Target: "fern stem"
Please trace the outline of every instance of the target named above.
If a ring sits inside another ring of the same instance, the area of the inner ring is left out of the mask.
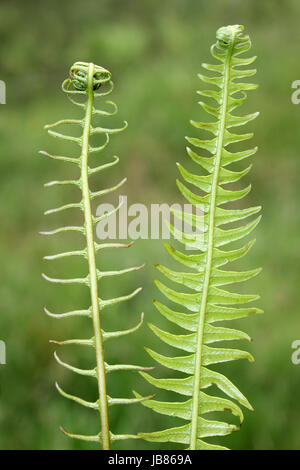
[[[90,63],[88,68],[87,91],[87,101],[83,133],[81,163],[81,173],[84,215],[86,232],[87,250],[90,280],[90,288],[92,311],[92,317],[95,341],[97,380],[99,393],[99,408],[101,428],[101,438],[103,450],[109,450],[110,446],[110,438],[108,412],[108,406],[106,390],[106,379],[104,357],[103,339],[101,329],[100,312],[98,294],[98,286],[96,264],[96,258],[94,238],[93,223],[88,175],[88,162],[90,133],[93,109],[93,99],[94,101],[93,87],[94,64]]]
[[[228,99],[228,88],[230,77],[230,68],[232,52],[235,43],[234,36],[231,45],[227,50],[227,56],[225,60],[224,81],[224,90],[220,112],[220,119],[218,137],[216,149],[215,164],[214,172],[211,190],[211,195],[209,213],[209,224],[208,235],[207,254],[205,272],[198,327],[197,338],[197,347],[195,364],[194,390],[193,394],[192,415],[190,449],[195,451],[197,447],[197,430],[199,411],[199,403],[201,383],[201,373],[202,355],[203,337],[209,287],[211,274],[214,245],[215,220],[215,216],[217,189],[219,175],[226,122],[226,118]]]

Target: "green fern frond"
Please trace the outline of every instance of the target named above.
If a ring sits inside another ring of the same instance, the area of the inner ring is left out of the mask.
[[[229,170],[227,166],[250,156],[256,152],[256,148],[234,152],[228,150],[229,145],[249,139],[253,134],[234,134],[228,129],[246,124],[254,119],[259,113],[238,116],[231,113],[246,101],[246,91],[254,89],[258,86],[239,80],[254,75],[256,70],[244,68],[256,58],[240,58],[240,54],[248,51],[251,46],[249,35],[242,35],[243,27],[237,25],[220,28],[217,32],[217,42],[211,47],[211,53],[219,64],[202,64],[205,69],[217,73],[211,76],[199,75],[202,82],[217,86],[217,90],[205,90],[198,93],[215,101],[215,106],[200,102],[203,109],[216,119],[211,122],[190,122],[195,128],[213,133],[213,138],[207,141],[197,137],[187,138],[188,142],[212,155],[198,155],[194,150],[186,148],[190,158],[207,172],[205,176],[194,175],[178,164],[181,176],[189,184],[200,190],[200,194],[194,192],[181,182],[177,181],[178,187],[183,195],[194,207],[202,209],[202,217],[176,211],[176,216],[182,219],[186,218],[193,228],[203,227],[203,233],[187,234],[170,225],[171,232],[177,240],[201,252],[188,254],[177,250],[165,242],[166,249],[175,260],[190,268],[190,272],[178,272],[159,265],[157,269],[173,282],[190,289],[194,293],[178,292],[156,280],[157,288],[170,300],[191,312],[176,311],[159,302],[153,303],[164,317],[189,332],[181,335],[173,334],[150,325],[154,333],[165,343],[189,353],[169,358],[149,349],[149,355],[159,363],[171,369],[188,374],[187,378],[155,378],[147,373],[141,372],[145,379],[156,387],[187,396],[187,401],[162,402],[154,400],[146,400],[142,404],[159,413],[184,419],[187,423],[182,426],[155,432],[139,434],[146,440],[156,442],[174,442],[188,445],[188,449],[220,449],[224,448],[202,441],[205,437],[226,435],[237,430],[238,426],[218,421],[208,420],[202,417],[206,413],[229,410],[243,422],[243,412],[233,399],[249,409],[253,409],[245,396],[223,375],[207,368],[211,365],[238,359],[254,360],[250,353],[239,349],[219,348],[209,345],[218,341],[235,340],[251,340],[247,334],[241,331],[212,325],[216,322],[241,318],[256,313],[262,313],[260,309],[238,306],[259,299],[257,295],[239,294],[224,290],[221,286],[251,279],[259,273],[261,269],[239,272],[219,269],[224,265],[245,255],[253,245],[254,240],[239,248],[227,251],[223,250],[223,246],[247,236],[258,224],[260,217],[239,227],[231,228],[220,228],[224,225],[239,221],[259,212],[261,207],[253,207],[246,209],[231,209],[220,207],[229,202],[241,199],[249,193],[251,186],[236,191],[225,189],[224,185],[237,181],[249,172],[250,166],[243,171]],[[229,399],[210,396],[201,391],[215,384]]]
[[[115,156],[113,161],[96,167],[89,167],[89,156],[104,149],[109,142],[110,135],[121,131],[127,127],[127,122],[119,129],[111,129],[104,127],[94,127],[92,123],[94,117],[103,117],[112,115],[117,112],[117,107],[112,101],[106,101],[107,105],[111,107],[111,111],[100,110],[95,107],[95,100],[109,94],[113,88],[111,73],[107,70],[92,63],[77,62],[71,67],[69,77],[63,83],[62,88],[73,103],[83,109],[85,116],[81,119],[65,119],[45,127],[51,135],[60,139],[76,143],[80,148],[80,154],[76,158],[52,155],[46,152],[40,152],[50,158],[77,165],[80,170],[80,176],[77,180],[52,181],[45,186],[66,185],[75,185],[81,193],[81,202],[67,204],[55,209],[46,211],[46,214],[52,214],[72,208],[76,208],[82,211],[85,223],[81,226],[68,226],[41,233],[49,235],[67,231],[75,231],[81,233],[85,239],[84,249],[46,256],[45,259],[50,260],[75,256],[80,256],[87,260],[88,272],[84,277],[70,279],[52,278],[43,274],[44,279],[54,283],[67,284],[84,284],[90,289],[91,306],[85,309],[76,310],[55,315],[45,308],[45,312],[52,317],[61,319],[66,317],[85,316],[92,320],[93,330],[93,337],[88,339],[70,339],[63,341],[53,341],[59,345],[67,345],[71,344],[82,345],[94,348],[96,363],[95,368],[88,370],[80,369],[62,361],[55,352],[55,358],[60,365],[78,374],[92,377],[97,380],[99,395],[95,402],[88,402],[83,399],[65,392],[60,386],[56,384],[58,392],[65,397],[91,409],[98,410],[100,417],[100,432],[94,436],[71,434],[61,429],[68,436],[86,441],[95,441],[100,443],[103,449],[109,449],[112,441],[130,438],[140,438],[135,435],[115,435],[110,431],[108,410],[110,406],[135,403],[151,397],[125,398],[112,398],[107,394],[106,379],[108,373],[119,370],[143,370],[148,369],[137,365],[119,364],[110,365],[105,361],[103,343],[109,339],[132,333],[138,329],[143,322],[143,314],[139,323],[135,327],[122,331],[107,332],[102,329],[102,310],[114,304],[128,300],[135,296],[141,289],[134,290],[131,294],[120,297],[105,300],[99,297],[99,280],[105,277],[117,276],[143,268],[141,266],[115,271],[102,272],[96,268],[96,256],[98,252],[112,248],[126,248],[133,244],[109,243],[96,243],[94,239],[94,228],[98,221],[110,216],[109,212],[98,218],[92,214],[91,201],[117,189],[127,180],[125,179],[113,187],[95,192],[91,191],[89,185],[89,177],[114,165],[119,161]],[[57,127],[66,124],[73,124],[83,129],[80,137],[75,137],[52,130]],[[103,137],[103,144],[97,147],[93,147],[90,142],[90,137],[100,133]],[[105,85],[109,88],[102,93],[98,91],[100,87]],[[86,101],[77,101],[83,95]]]

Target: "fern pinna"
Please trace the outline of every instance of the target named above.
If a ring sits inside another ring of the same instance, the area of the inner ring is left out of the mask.
[[[92,320],[93,328],[93,337],[89,339],[71,339],[54,343],[62,345],[76,344],[94,348],[95,352],[96,365],[94,369],[88,370],[80,369],[62,361],[55,352],[55,357],[59,364],[76,373],[95,378],[98,384],[99,398],[94,402],[89,402],[83,399],[65,392],[57,383],[57,390],[64,396],[86,407],[98,410],[100,415],[100,432],[93,436],[70,434],[62,429],[65,434],[71,437],[89,441],[99,442],[105,450],[110,448],[111,441],[130,438],[137,438],[137,435],[116,435],[110,431],[108,410],[109,406],[135,403],[142,400],[138,398],[111,398],[106,392],[106,377],[108,373],[120,370],[140,370],[145,368],[134,365],[120,364],[110,365],[105,361],[103,343],[111,338],[115,338],[135,331],[141,326],[143,319],[133,328],[123,331],[106,332],[102,328],[102,311],[110,306],[131,299],[142,289],[137,289],[128,295],[107,300],[100,298],[98,292],[98,281],[107,277],[114,277],[140,269],[142,266],[115,271],[102,271],[96,268],[96,257],[97,253],[110,248],[119,248],[131,246],[130,244],[110,243],[96,243],[94,239],[94,228],[97,223],[118,210],[120,206],[109,213],[96,217],[92,214],[91,201],[96,198],[103,196],[117,189],[125,182],[126,178],[114,187],[92,192],[89,186],[89,177],[98,173],[114,165],[119,161],[116,156],[112,162],[93,167],[89,166],[89,156],[104,149],[109,142],[109,135],[127,128],[126,121],[122,128],[112,129],[92,125],[93,118],[109,116],[116,114],[117,108],[113,102],[107,100],[107,105],[111,106],[111,112],[98,109],[94,106],[95,99],[108,95],[113,89],[110,71],[91,63],[76,62],[71,68],[69,77],[63,82],[62,88],[72,102],[84,110],[84,117],[80,119],[64,119],[45,127],[52,136],[78,144],[80,148],[80,153],[78,157],[55,156],[43,151],[42,154],[54,159],[70,163],[79,167],[81,173],[79,179],[64,181],[52,181],[45,186],[62,185],[75,185],[81,193],[81,198],[80,202],[68,204],[55,209],[46,211],[46,215],[66,210],[70,208],[79,208],[83,214],[84,222],[82,226],[68,226],[42,233],[48,235],[69,231],[80,232],[85,238],[85,245],[83,249],[76,251],[72,251],[44,257],[49,260],[73,256],[81,256],[87,260],[88,268],[88,273],[85,277],[72,279],[56,279],[43,275],[48,281],[65,284],[84,284],[90,289],[91,304],[89,308],[67,312],[60,314],[54,314],[45,309],[46,314],[59,319],[68,317],[83,316],[88,317]],[[80,138],[55,132],[52,128],[67,124],[78,125],[83,129]],[[91,145],[90,137],[100,134],[104,137],[104,143],[97,147]],[[79,101],[81,94],[85,97],[83,101]],[[101,86],[105,88],[103,92],[98,91]]]
[[[177,182],[180,192],[193,206],[202,208],[202,221],[197,215],[175,212],[177,217],[186,218],[195,227],[204,226],[203,233],[195,235],[183,233],[170,226],[173,236],[184,244],[200,250],[198,254],[185,254],[166,243],[166,249],[174,259],[196,272],[176,272],[158,264],[157,269],[171,280],[197,292],[195,293],[178,292],[156,280],[157,288],[170,300],[193,313],[175,311],[159,302],[153,302],[161,314],[172,322],[189,331],[189,334],[175,335],[150,325],[154,333],[167,344],[183,350],[191,354],[175,357],[167,357],[149,349],[149,354],[159,363],[169,368],[189,374],[187,378],[155,378],[147,373],[141,372],[148,382],[159,388],[190,397],[185,401],[176,402],[146,401],[142,404],[160,413],[184,419],[188,422],[182,426],[151,433],[142,434],[143,439],[156,442],[173,442],[187,444],[189,449],[225,449],[223,447],[204,442],[202,437],[226,435],[238,429],[236,425],[205,419],[201,416],[211,412],[229,410],[242,422],[243,416],[240,407],[231,400],[209,395],[201,391],[214,384],[228,396],[251,410],[248,399],[223,375],[206,367],[210,365],[243,358],[253,361],[253,357],[249,352],[233,349],[210,347],[211,343],[228,340],[250,340],[249,336],[242,331],[211,325],[216,322],[241,318],[261,311],[256,308],[238,308],[237,306],[257,299],[258,295],[243,295],[223,290],[220,286],[247,280],[258,274],[261,269],[239,272],[219,269],[220,267],[245,255],[253,244],[254,240],[237,249],[225,251],[222,246],[245,237],[257,226],[260,217],[237,228],[219,228],[224,225],[244,219],[260,211],[260,206],[246,209],[225,209],[219,206],[242,198],[250,192],[250,186],[236,191],[224,189],[223,185],[237,181],[250,170],[250,166],[242,171],[228,170],[226,166],[255,154],[257,148],[235,152],[227,151],[227,145],[250,139],[253,134],[235,134],[228,130],[236,126],[242,126],[255,118],[258,113],[238,116],[231,113],[245,102],[247,90],[254,90],[257,86],[237,80],[254,75],[256,70],[243,68],[252,63],[256,57],[240,58],[240,54],[249,50],[251,46],[249,35],[242,35],[243,27],[236,25],[220,28],[217,32],[217,42],[211,47],[211,53],[219,64],[202,64],[205,69],[219,74],[214,76],[198,75],[204,83],[217,86],[218,90],[199,91],[200,95],[211,98],[216,102],[216,107],[200,102],[203,109],[216,119],[211,122],[190,122],[197,129],[211,132],[214,136],[210,141],[197,138],[186,138],[190,144],[209,152],[212,156],[202,156],[187,148],[188,156],[206,171],[207,175],[197,176],[178,164],[181,175],[186,182],[194,186],[205,194],[197,195],[181,182]]]

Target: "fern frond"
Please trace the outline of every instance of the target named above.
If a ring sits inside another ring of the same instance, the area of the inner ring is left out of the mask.
[[[120,160],[115,156],[113,161],[94,167],[88,166],[89,154],[102,151],[109,142],[109,136],[124,130],[127,126],[126,121],[121,128],[112,129],[105,127],[93,126],[93,116],[109,116],[117,113],[117,106],[110,101],[105,102],[113,111],[103,111],[95,107],[95,100],[109,94],[113,88],[111,73],[107,70],[92,63],[77,62],[71,67],[69,77],[64,81],[62,88],[74,104],[84,109],[84,117],[80,119],[64,119],[50,125],[45,126],[49,134],[57,138],[78,144],[80,148],[80,153],[77,158],[52,155],[46,152],[39,153],[56,160],[77,165],[80,170],[80,176],[77,180],[53,181],[46,184],[47,188],[58,185],[75,185],[80,189],[82,198],[80,202],[70,203],[54,209],[47,210],[44,214],[48,215],[70,209],[80,209],[84,216],[84,226],[68,226],[41,233],[51,235],[67,231],[76,231],[85,236],[85,244],[82,249],[49,255],[44,259],[51,260],[73,256],[83,256],[87,261],[88,273],[84,276],[71,279],[61,278],[53,278],[43,274],[44,278],[52,283],[69,284],[82,284],[90,288],[91,306],[86,309],[76,310],[59,314],[52,313],[45,308],[45,313],[52,317],[60,319],[77,316],[84,316],[92,319],[93,337],[88,339],[69,339],[62,341],[51,341],[58,345],[67,345],[74,344],[94,348],[96,364],[93,369],[80,369],[61,360],[57,353],[54,354],[56,361],[62,366],[80,375],[93,377],[97,380],[99,396],[95,402],[88,402],[83,399],[65,392],[57,385],[57,389],[61,395],[86,407],[98,410],[100,418],[100,432],[94,436],[89,436],[68,433],[62,429],[65,434],[73,438],[100,443],[103,449],[109,449],[111,441],[130,438],[140,438],[135,435],[115,435],[110,431],[108,410],[111,405],[125,405],[139,402],[152,397],[124,398],[112,398],[107,394],[106,377],[108,373],[119,370],[146,370],[150,368],[127,364],[108,364],[104,358],[103,342],[117,337],[135,332],[143,324],[143,315],[136,326],[123,331],[105,332],[102,327],[102,310],[113,305],[131,299],[140,292],[140,287],[127,295],[111,299],[103,299],[99,297],[99,281],[106,277],[117,277],[140,269],[144,266],[132,267],[120,270],[108,271],[102,271],[96,268],[96,254],[107,248],[127,248],[133,244],[109,243],[97,244],[94,239],[94,226],[100,220],[109,217],[109,212],[100,217],[92,216],[91,201],[97,197],[105,195],[118,189],[125,183],[126,179],[110,188],[106,188],[92,192],[89,186],[89,177],[113,166]],[[80,137],[74,137],[52,130],[63,125],[72,125],[82,127],[82,133]],[[104,143],[94,148],[90,143],[90,136],[100,134],[104,136]],[[106,84],[109,90],[100,94],[99,88]],[[85,102],[76,101],[79,95],[85,96]],[[119,205],[113,212],[119,211]]]
[[[187,152],[191,159],[207,173],[201,176],[190,172],[178,163],[179,172],[187,184],[177,181],[178,188],[190,204],[202,210],[202,216],[176,212],[176,216],[193,226],[193,234],[187,234],[170,225],[171,234],[184,245],[200,251],[189,254],[177,250],[165,242],[166,249],[175,260],[188,267],[190,271],[178,272],[159,265],[155,266],[165,277],[191,291],[184,292],[171,289],[159,281],[155,281],[158,288],[169,300],[190,312],[174,310],[155,300],[154,305],[164,317],[188,332],[181,334],[172,334],[150,324],[152,330],[163,342],[190,354],[168,357],[148,349],[149,355],[159,363],[171,369],[187,374],[188,378],[155,378],[147,373],[141,373],[147,381],[158,388],[189,397],[186,401],[163,402],[154,400],[143,401],[143,405],[159,413],[184,419],[187,423],[183,426],[140,435],[143,439],[156,442],[174,442],[188,445],[188,449],[219,449],[224,448],[204,442],[202,438],[229,434],[237,430],[237,426],[218,421],[204,419],[202,415],[213,412],[229,410],[243,422],[243,413],[233,399],[249,409],[253,409],[245,396],[224,375],[210,370],[207,366],[238,359],[254,360],[249,352],[237,349],[215,347],[210,344],[220,341],[244,340],[252,341],[246,333],[233,329],[211,325],[216,322],[241,318],[261,312],[258,308],[238,306],[258,299],[257,295],[240,294],[225,290],[222,286],[248,280],[257,275],[261,269],[254,269],[242,272],[220,269],[220,267],[245,255],[253,245],[254,239],[242,247],[226,251],[222,247],[248,235],[258,224],[260,217],[238,227],[228,228],[227,224],[240,221],[259,212],[261,207],[253,207],[246,209],[227,209],[219,206],[246,197],[252,186],[237,190],[227,190],[224,185],[238,181],[247,174],[251,166],[242,171],[227,169],[229,164],[245,159],[256,152],[256,148],[242,151],[229,151],[227,146],[252,138],[252,133],[234,134],[229,129],[236,126],[242,126],[253,120],[259,113],[253,113],[241,117],[231,113],[245,102],[247,91],[257,87],[239,79],[251,76],[256,72],[243,67],[253,62],[255,58],[241,59],[240,54],[249,50],[251,46],[249,35],[242,35],[243,27],[237,25],[220,28],[217,32],[217,41],[210,50],[218,64],[203,64],[203,68],[216,74],[209,76],[200,74],[199,78],[205,83],[216,86],[217,90],[205,90],[198,93],[217,102],[215,106],[200,102],[203,109],[216,119],[211,122],[190,122],[195,128],[214,134],[210,140],[194,137],[187,137],[187,142],[207,153],[200,155],[188,147]],[[230,398],[226,399],[208,395],[202,391],[214,384]],[[188,185],[194,186],[198,191],[194,192]],[[203,228],[202,233],[194,230]]]

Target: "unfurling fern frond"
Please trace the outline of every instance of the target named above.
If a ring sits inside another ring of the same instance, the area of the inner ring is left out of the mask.
[[[69,78],[63,82],[62,88],[73,103],[83,109],[85,116],[81,119],[67,119],[45,126],[49,133],[55,137],[76,143],[80,148],[80,153],[77,158],[52,155],[45,152],[40,153],[54,159],[71,163],[78,166],[80,170],[80,176],[78,180],[53,181],[45,186],[62,185],[73,185],[77,186],[81,195],[81,201],[65,205],[58,208],[46,211],[46,214],[54,213],[72,208],[79,208],[83,214],[84,222],[82,226],[68,226],[41,233],[50,235],[66,231],[76,231],[82,233],[85,239],[84,247],[80,250],[61,253],[44,257],[49,260],[74,256],[81,256],[87,260],[87,275],[81,278],[67,279],[56,279],[43,275],[48,281],[65,284],[84,284],[90,289],[91,306],[85,309],[76,310],[60,314],[54,314],[45,309],[46,314],[56,318],[83,316],[89,317],[92,321],[93,329],[93,337],[89,339],[70,339],[54,343],[63,345],[74,344],[95,348],[96,367],[90,370],[80,369],[62,361],[55,352],[55,357],[58,363],[70,370],[81,375],[92,377],[97,380],[99,395],[95,402],[89,402],[74,395],[67,393],[57,384],[58,391],[64,396],[86,407],[98,410],[100,415],[100,432],[94,436],[71,434],[63,430],[68,436],[88,441],[95,441],[100,443],[103,449],[109,449],[111,441],[130,438],[137,438],[137,435],[116,435],[110,431],[108,410],[109,406],[136,403],[146,398],[112,398],[107,394],[106,380],[107,374],[119,370],[141,370],[148,369],[136,365],[120,364],[109,365],[105,360],[103,342],[113,338],[132,333],[140,327],[143,321],[143,314],[140,322],[133,328],[123,331],[106,332],[102,329],[102,311],[110,306],[131,299],[142,289],[137,289],[128,295],[106,300],[99,297],[98,290],[98,282],[105,277],[114,277],[140,269],[142,266],[125,269],[118,271],[102,271],[96,268],[96,254],[109,248],[117,248],[128,247],[132,244],[106,243],[96,243],[94,239],[94,228],[97,223],[110,215],[109,212],[97,218],[92,214],[91,201],[96,198],[118,189],[126,180],[126,178],[114,187],[93,192],[89,188],[89,177],[114,165],[119,161],[116,156],[112,162],[93,167],[89,166],[89,156],[104,149],[108,143],[110,134],[116,133],[128,127],[126,121],[121,129],[111,129],[92,125],[93,117],[103,117],[115,114],[117,110],[116,105],[110,101],[105,102],[111,107],[112,111],[105,111],[96,108],[94,103],[96,99],[107,95],[113,90],[110,71],[91,63],[76,62],[71,68]],[[63,124],[77,125],[83,129],[80,137],[75,137],[56,132],[52,129]],[[104,143],[97,147],[93,147],[90,142],[91,136],[101,134],[104,139]],[[105,85],[109,88],[102,92],[97,91],[100,87]],[[85,98],[84,102],[78,100],[82,94]]]
[[[200,155],[187,147],[188,156],[208,173],[204,176],[195,175],[178,165],[181,175],[186,182],[201,190],[202,194],[193,193],[183,182],[177,181],[179,189],[188,202],[197,208],[202,208],[202,217],[181,212],[181,218],[187,217],[195,229],[199,225],[204,228],[203,233],[191,234],[180,232],[171,225],[171,232],[180,242],[198,249],[201,253],[186,254],[166,244],[166,249],[173,258],[192,270],[188,272],[178,272],[159,265],[158,269],[170,280],[192,290],[196,293],[177,292],[156,280],[157,288],[170,300],[191,312],[176,311],[156,301],[155,306],[164,317],[189,332],[181,335],[172,334],[150,325],[154,333],[164,342],[189,354],[170,358],[148,349],[149,354],[159,363],[171,369],[188,374],[187,378],[156,378],[146,373],[141,372],[148,382],[159,388],[174,392],[189,397],[186,401],[163,402],[154,400],[143,401],[144,405],[159,413],[184,419],[187,423],[181,426],[141,435],[146,440],[156,442],[174,442],[188,445],[188,449],[225,449],[223,447],[204,442],[202,438],[229,434],[238,429],[235,425],[203,418],[206,413],[229,410],[242,422],[243,416],[241,408],[231,400],[236,400],[247,408],[252,409],[247,399],[224,375],[209,369],[210,365],[243,358],[253,361],[252,355],[246,351],[210,346],[215,342],[229,340],[250,340],[249,336],[241,331],[212,325],[216,322],[241,318],[256,313],[262,313],[260,309],[238,306],[257,299],[257,295],[243,295],[224,290],[221,286],[247,280],[258,274],[261,269],[239,272],[220,269],[224,265],[245,255],[253,244],[254,240],[240,248],[224,251],[223,246],[245,237],[257,226],[260,218],[235,228],[219,228],[224,225],[241,220],[259,212],[260,206],[246,209],[230,209],[221,207],[226,203],[240,199],[250,192],[250,186],[236,191],[225,189],[224,185],[237,181],[249,171],[250,167],[243,171],[228,170],[227,165],[241,160],[255,153],[257,148],[235,152],[227,150],[228,145],[251,138],[253,134],[237,134],[230,132],[232,127],[244,125],[255,118],[258,113],[239,116],[231,113],[246,101],[246,92],[257,87],[239,80],[254,75],[256,71],[245,67],[254,61],[255,57],[241,59],[240,55],[251,48],[249,36],[242,34],[243,26],[221,27],[217,32],[217,42],[211,48],[212,55],[219,64],[203,64],[204,69],[218,73],[214,76],[198,75],[203,82],[217,86],[218,90],[199,91],[200,95],[211,98],[216,102],[216,107],[200,102],[201,107],[216,118],[211,122],[190,122],[197,129],[211,132],[214,137],[210,140],[187,138],[190,144],[209,152],[210,156]],[[210,396],[202,391],[214,384],[231,399]]]

